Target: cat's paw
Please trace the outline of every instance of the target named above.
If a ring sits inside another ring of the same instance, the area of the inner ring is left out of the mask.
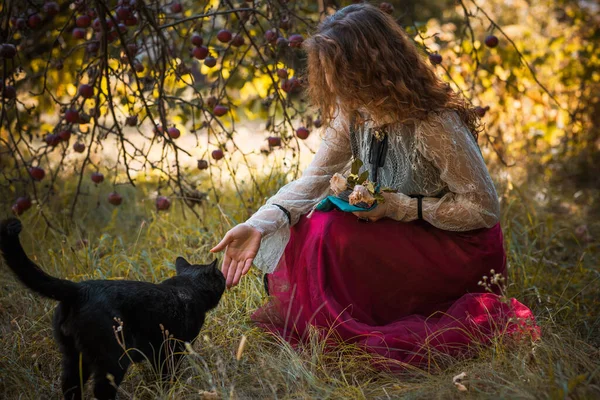
[[[0,224],[0,232],[2,236],[18,236],[22,229],[22,225],[21,221],[13,217],[2,221]]]

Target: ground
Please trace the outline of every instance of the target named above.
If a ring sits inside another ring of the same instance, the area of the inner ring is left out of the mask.
[[[295,349],[255,327],[250,320],[251,313],[265,301],[260,274],[255,270],[236,288],[227,292],[218,308],[211,313],[199,338],[171,385],[162,386],[157,383],[154,372],[146,364],[131,368],[121,389],[121,398],[153,399],[222,398],[440,398],[546,398],[555,399],[600,398],[600,296],[598,192],[591,189],[580,191],[573,189],[535,191],[529,184],[507,189],[502,193],[503,223],[509,261],[508,296],[517,298],[532,308],[542,329],[542,338],[539,342],[516,345],[501,339],[478,351],[474,359],[458,360],[443,371],[410,370],[400,374],[373,371],[366,355],[348,345],[327,353],[318,339]],[[62,212],[61,199],[43,212],[62,232],[48,228],[42,214],[33,209],[22,217],[25,227],[22,238],[26,251],[51,274],[75,280],[94,278],[143,280],[157,282],[174,274],[174,259],[181,254],[196,263],[210,261],[209,249],[228,227],[242,220],[245,211],[233,194],[222,193],[219,207],[215,207],[213,196],[196,209],[197,217],[175,200],[171,211],[156,213],[146,187],[121,188],[125,199],[123,206],[116,208],[103,201],[108,190],[91,186],[85,188],[76,219],[72,223]],[[60,398],[59,355],[51,335],[51,317],[55,303],[41,298],[22,287],[2,263],[0,270],[0,397],[7,399]],[[451,378],[463,372],[467,373],[463,383],[468,391],[458,391]],[[58,193],[69,193],[69,183],[57,188]],[[256,207],[262,200],[251,198],[252,207]]]

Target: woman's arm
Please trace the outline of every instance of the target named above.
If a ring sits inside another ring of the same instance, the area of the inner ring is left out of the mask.
[[[246,274],[253,263],[265,272],[272,272],[281,258],[290,236],[290,226],[296,223],[302,215],[310,211],[329,191],[329,181],[332,175],[347,168],[352,160],[347,121],[338,115],[326,131],[322,142],[313,160],[300,178],[286,185],[250,218],[245,223],[237,225],[228,232],[217,246],[213,247],[212,252],[219,252],[226,249],[222,269],[228,288],[237,285],[242,275]]]
[[[454,231],[464,231],[493,226],[499,221],[500,209],[496,191],[476,142],[456,112],[448,111],[419,124],[415,132],[418,151],[439,169],[441,178],[448,186],[450,192],[440,198],[422,198],[422,218],[440,229]],[[401,194],[387,194],[387,216],[400,221],[411,221],[417,219],[417,199]]]
[[[336,172],[340,172],[347,168],[351,160],[351,152],[348,127],[345,119],[338,116],[326,131],[324,137],[314,158],[300,178],[285,185],[273,196],[249,219],[245,223],[260,231],[264,240],[278,230],[288,227],[297,223],[301,215],[308,213],[312,207],[325,197],[329,191],[329,181]],[[284,212],[282,208],[288,211],[289,215]]]

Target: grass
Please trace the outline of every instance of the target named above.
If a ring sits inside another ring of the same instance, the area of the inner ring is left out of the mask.
[[[251,313],[265,301],[260,274],[253,270],[236,289],[227,292],[217,310],[211,313],[199,338],[183,363],[172,385],[163,387],[157,384],[155,374],[146,363],[131,368],[121,388],[121,398],[151,399],[270,398],[382,398],[433,399],[466,398],[579,399],[600,398],[600,273],[597,241],[583,242],[574,234],[576,227],[586,223],[592,237],[600,238],[600,225],[593,209],[599,197],[598,192],[586,191],[587,201],[567,199],[565,193],[539,200],[531,189],[524,193],[516,187],[505,195],[503,201],[503,222],[510,265],[508,294],[533,308],[544,336],[535,346],[516,346],[500,339],[480,350],[474,359],[456,361],[444,372],[432,373],[416,370],[393,374],[372,370],[367,356],[351,345],[343,345],[329,352],[316,337],[296,349],[255,327],[250,320]],[[48,229],[39,214],[32,210],[22,217],[26,228],[21,238],[27,251],[50,274],[75,280],[95,278],[144,280],[158,282],[174,274],[174,259],[181,254],[196,263],[210,261],[208,250],[228,227],[244,219],[246,212],[232,193],[222,193],[219,209],[209,200],[197,210],[200,218],[194,217],[177,202],[170,212],[158,214],[154,211],[145,187],[122,189],[126,202],[117,209],[105,203],[103,189],[88,187],[80,204],[76,222],[68,222],[59,199],[46,211],[49,218],[67,233]],[[60,355],[52,339],[51,318],[55,303],[41,298],[22,287],[3,264],[0,269],[0,397],[7,399],[60,398]],[[466,392],[457,391],[451,377],[466,371]],[[58,192],[69,192],[68,182]]]

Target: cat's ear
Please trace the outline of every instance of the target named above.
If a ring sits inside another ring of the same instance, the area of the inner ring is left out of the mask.
[[[215,259],[210,265],[210,267],[215,268],[219,267],[218,266],[218,260],[216,257]]]
[[[190,266],[190,263],[182,257],[177,257],[175,263],[177,275],[181,273],[183,269]]]

